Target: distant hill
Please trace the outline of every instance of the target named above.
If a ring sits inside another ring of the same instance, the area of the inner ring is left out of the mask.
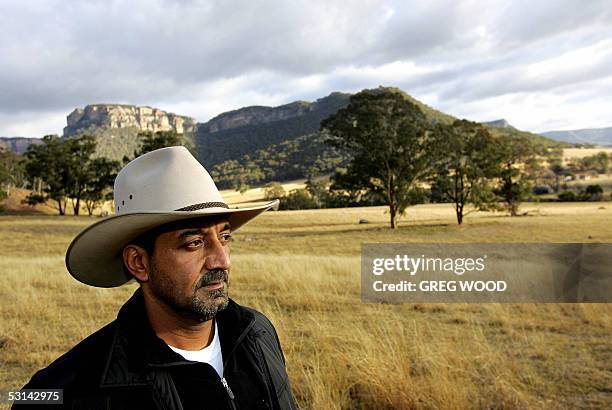
[[[346,165],[349,159],[349,154],[328,146],[319,131],[321,121],[349,104],[351,94],[334,92],[313,102],[297,101],[276,107],[251,106],[223,113],[204,123],[197,123],[192,118],[166,112],[156,108],[117,104],[95,104],[76,109],[68,115],[63,138],[73,138],[80,135],[89,134],[95,136],[98,142],[97,155],[120,160],[126,155],[130,157],[139,146],[137,135],[140,131],[174,130],[185,135],[194,146],[199,159],[216,178],[221,188],[247,184],[260,184],[270,181],[284,181],[304,178],[310,175],[329,174]],[[568,144],[555,141],[546,137],[516,129],[505,120],[496,120],[485,124],[493,135],[525,135],[547,146],[567,146]],[[392,87],[380,87],[374,90],[395,92],[419,106],[432,123],[452,123],[456,118],[426,105],[398,88]],[[16,152],[24,152],[28,144],[39,140],[32,140],[15,138],[0,141]]]
[[[204,124],[200,124],[195,139],[200,161],[210,170],[220,187],[260,184],[270,181],[283,181],[307,177],[310,174],[328,174],[347,164],[350,158],[349,154],[329,147],[318,132],[321,120],[349,104],[350,94],[333,93],[312,103],[301,101],[277,107],[253,106],[221,114]],[[563,146],[563,144],[539,135],[519,130],[511,126],[504,119],[485,124],[493,135],[523,135],[533,139],[546,146]],[[451,124],[456,118],[426,105],[398,88],[390,87],[380,87],[376,90],[389,90],[400,94],[406,99],[418,105],[429,119],[434,123]]]
[[[41,144],[43,139],[36,138],[14,137],[0,137],[0,148],[3,148],[21,155],[26,152],[27,148],[32,144]]]
[[[506,135],[510,136],[515,135],[520,135],[528,137],[547,147],[569,148],[570,144],[552,139],[542,135],[520,130],[511,125],[506,119],[499,119],[480,123],[488,127],[490,133],[494,135]]]
[[[587,144],[610,146],[612,146],[612,127],[605,128],[583,129],[576,130],[554,131],[541,132],[540,134],[556,140],[570,143]]]
[[[228,160],[236,160],[244,156],[253,154],[257,151],[302,136],[318,132],[322,120],[348,104],[350,94],[333,93],[314,102],[299,101],[277,107],[251,106],[218,115],[206,123],[198,124],[198,129],[194,137],[194,141],[200,161],[208,168]]]

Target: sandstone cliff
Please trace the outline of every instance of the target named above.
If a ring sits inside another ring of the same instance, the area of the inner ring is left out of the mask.
[[[150,131],[154,132],[174,130],[181,134],[194,131],[197,123],[192,118],[178,115],[147,106],[140,106],[112,104],[95,104],[76,109],[67,116],[67,125],[63,131],[64,138],[81,134],[90,129],[114,129],[131,128],[141,131]]]

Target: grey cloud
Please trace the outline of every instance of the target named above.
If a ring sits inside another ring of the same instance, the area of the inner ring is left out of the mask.
[[[608,3],[570,1],[542,2],[410,1],[365,0],[357,2],[301,1],[289,2],[257,1],[153,1],[77,2],[56,1],[19,3],[0,0],[0,57],[0,112],[56,111],[96,102],[122,102],[150,105],[157,101],[179,104],[200,97],[194,90],[213,86],[221,79],[245,78],[244,91],[249,93],[286,95],[288,99],[312,99],[335,90],[352,91],[381,84],[398,85],[410,92],[439,94],[439,98],[460,102],[508,93],[559,87],[606,76],[609,72],[603,64],[557,75],[535,82],[521,75],[522,66],[560,52],[582,47],[611,35],[606,28],[612,21]],[[395,61],[412,61],[420,66],[431,67],[427,72],[401,77],[393,84],[357,73],[360,68],[381,66]],[[310,89],[298,89],[299,79],[310,75],[320,76],[320,81]],[[357,68],[354,75],[339,75],[336,70],[350,66]]]
[[[5,54],[7,49],[15,46],[19,49],[0,72],[0,83],[5,91],[0,98],[0,104],[6,109],[23,109],[35,104],[43,108],[56,107],[60,104],[80,100],[121,99],[142,100],[155,96],[182,93],[184,85],[240,75],[259,70],[268,70],[297,76],[328,72],[335,67],[348,64],[381,64],[399,59],[412,58],[453,38],[453,2],[443,2],[432,8],[427,1],[416,10],[406,6],[396,7],[395,14],[387,21],[384,17],[386,10],[381,2],[344,3],[330,4],[326,2],[223,2],[213,3],[193,2],[133,2],[93,3],[51,2],[45,10],[13,6],[3,13],[5,26],[9,36],[0,41],[0,50]],[[159,91],[158,83],[174,85]],[[432,20],[442,23],[430,27]]]
[[[539,2],[531,0],[508,1],[501,10],[503,17],[498,20],[496,25],[492,26],[500,44],[508,46],[514,44],[519,46],[555,35],[564,32],[577,30],[586,25],[599,25],[603,27],[608,26],[612,23],[612,11],[608,0],[579,1],[575,0],[552,0]]]

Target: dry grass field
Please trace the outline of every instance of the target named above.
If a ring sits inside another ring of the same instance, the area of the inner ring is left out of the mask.
[[[257,202],[265,201],[264,197],[265,193],[265,187],[260,187],[256,188],[252,188],[242,193],[232,189],[222,190],[221,194],[227,204],[245,207]],[[305,179],[301,180],[298,180],[286,182],[281,184],[286,193],[296,189],[301,189],[305,188]]]
[[[612,242],[612,202],[590,203],[524,205],[527,216],[511,218],[499,213],[475,213],[468,216],[464,226],[457,226],[450,205],[421,205],[411,208],[396,231],[389,230],[384,207],[305,211],[268,212],[238,232],[232,250],[231,296],[239,302],[265,312],[276,325],[286,356],[288,369],[296,396],[302,408],[322,409],[359,408],[367,409],[552,408],[612,408],[612,304],[365,304],[360,301],[360,243],[369,242]],[[0,298],[0,390],[20,388],[38,368],[43,367],[87,335],[113,319],[122,303],[134,292],[134,286],[99,290],[79,284],[66,273],[63,258],[65,249],[74,235],[97,218],[40,216],[0,216]],[[358,224],[360,217],[369,220],[370,224]]]
[[[565,163],[569,162],[574,159],[580,159],[589,156],[595,155],[601,152],[605,152],[609,155],[612,154],[612,147],[598,147],[596,148],[567,148],[563,149],[563,157]]]

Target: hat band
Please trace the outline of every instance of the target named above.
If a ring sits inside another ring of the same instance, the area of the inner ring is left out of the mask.
[[[219,207],[229,209],[228,205],[222,202],[207,202],[203,203],[200,203],[181,208],[175,210],[178,211],[193,211],[208,208],[215,207]]]

